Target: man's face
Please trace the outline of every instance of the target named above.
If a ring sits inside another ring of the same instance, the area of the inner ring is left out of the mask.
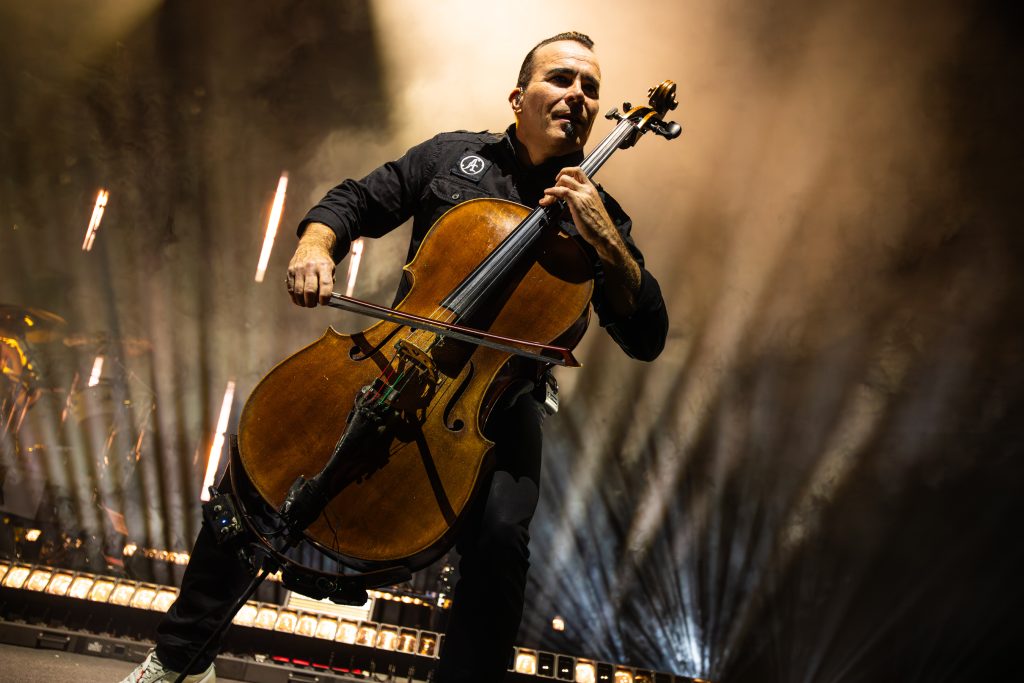
[[[516,116],[518,140],[526,147],[531,163],[537,164],[553,156],[558,156],[581,149],[589,136],[599,105],[600,69],[594,52],[576,41],[558,41],[543,46],[535,52],[534,70],[530,81],[521,93],[517,88],[510,97]],[[566,128],[571,122],[572,132],[567,135]]]

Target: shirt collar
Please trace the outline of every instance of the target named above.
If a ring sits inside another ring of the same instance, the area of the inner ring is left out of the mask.
[[[506,130],[504,138],[506,149],[521,170],[530,174],[535,174],[540,177],[554,177],[562,168],[579,166],[585,157],[581,149],[562,156],[551,158],[536,166],[528,166],[520,161],[516,152],[516,144],[515,124],[513,123]]]

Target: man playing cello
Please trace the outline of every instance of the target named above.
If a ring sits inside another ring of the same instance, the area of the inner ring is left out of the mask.
[[[592,303],[602,325],[630,357],[653,361],[663,348],[669,324],[658,282],[643,268],[643,258],[630,237],[631,221],[615,201],[590,181],[579,166],[597,113],[601,74],[591,39],[571,31],[544,40],[528,52],[509,100],[516,122],[502,134],[458,132],[439,134],[359,180],[344,180],[311,209],[299,226],[300,241],[288,267],[287,288],[296,305],[311,307],[328,302],[333,288],[335,267],[357,237],[380,237],[413,217],[413,232],[407,260],[411,260],[430,227],[447,211],[463,201],[484,197],[507,199],[530,207],[565,200],[569,215],[562,218],[562,229],[577,239],[594,264],[595,284]],[[484,434],[494,442],[495,466],[459,530],[460,573],[435,680],[441,683],[483,683],[502,680],[522,614],[529,554],[529,525],[539,500],[544,386],[508,397],[491,415]],[[157,649],[123,682],[173,681],[229,611],[248,579],[247,568],[219,547],[205,523],[196,544],[177,599],[158,629]],[[198,661],[185,681],[209,683],[214,680],[212,651]],[[402,300],[410,285],[403,281],[395,300]]]

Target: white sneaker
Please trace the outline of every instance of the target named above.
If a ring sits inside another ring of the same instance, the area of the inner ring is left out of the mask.
[[[151,651],[143,662],[124,678],[120,683],[173,683],[181,673],[172,671],[160,662],[156,655],[155,651]],[[216,679],[213,663],[203,672],[184,677],[185,683],[215,683]]]

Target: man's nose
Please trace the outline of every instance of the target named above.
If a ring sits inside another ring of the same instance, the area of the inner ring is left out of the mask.
[[[567,89],[567,92],[565,96],[566,101],[580,101],[584,99],[584,95],[581,80],[577,78],[573,82]]]

